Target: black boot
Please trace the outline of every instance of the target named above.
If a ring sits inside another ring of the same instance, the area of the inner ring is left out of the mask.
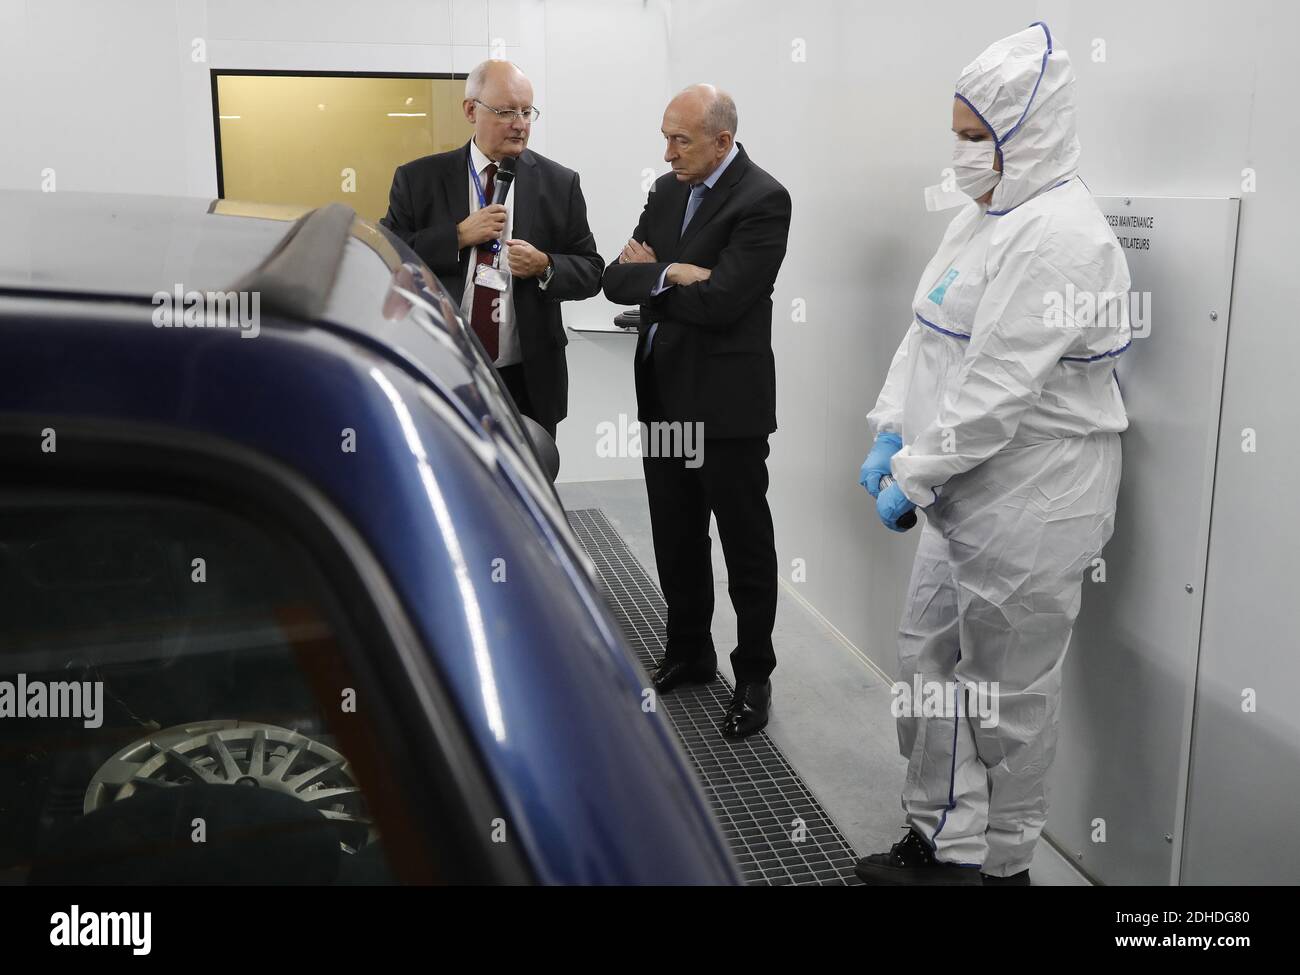
[[[982,874],[982,883],[987,886],[1008,885],[1020,885],[1027,886],[1031,885],[1028,868],[1018,873],[1005,877],[998,877]]]
[[[867,884],[896,886],[913,885],[981,885],[981,876],[978,867],[944,863],[935,860],[932,849],[916,831],[909,828],[906,836],[887,853],[875,854],[860,860],[855,867],[855,874]]]

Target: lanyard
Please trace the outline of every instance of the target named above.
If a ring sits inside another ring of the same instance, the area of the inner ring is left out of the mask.
[[[473,157],[471,153],[468,165],[479,202],[481,208],[486,207],[488,204],[480,178],[473,164]],[[499,239],[493,239],[490,243],[490,249],[495,255],[500,249],[501,245]]]

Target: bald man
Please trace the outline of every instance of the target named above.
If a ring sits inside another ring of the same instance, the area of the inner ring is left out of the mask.
[[[655,181],[631,240],[604,275],[604,292],[615,303],[640,305],[641,328],[634,365],[639,414],[642,423],[696,424],[703,437],[702,457],[643,457],[659,578],[668,610],[664,658],[652,676],[658,693],[714,679],[716,658],[710,630],[713,607],[710,513],[716,518],[729,576],[729,591],[738,619],[738,644],[731,657],[737,688],[722,720],[723,735],[742,739],[767,725],[775,657],[772,640],[777,598],[777,568],[772,520],[766,499],[768,436],[776,429],[774,360],[771,345],[772,291],[785,254],[791,211],[790,195],[780,183],[753,163],[735,137],[738,116],[733,98],[710,85],[695,85],[676,96],[665,110],[661,129],[672,171]]]
[[[532,418],[554,438],[558,422],[567,415],[568,376],[560,302],[588,298],[598,293],[604,264],[590,230],[578,174],[527,148],[531,127],[537,116],[531,83],[519,68],[508,61],[490,60],[478,65],[467,77],[462,112],[475,129],[471,140],[461,148],[411,161],[395,170],[387,215],[380,221],[413,248],[456,299],[522,414]],[[491,204],[498,165],[508,156],[516,161],[515,180],[504,204]]]

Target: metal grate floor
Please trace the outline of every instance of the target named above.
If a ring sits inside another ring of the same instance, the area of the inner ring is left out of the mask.
[[[722,737],[718,723],[732,696],[732,687],[719,675],[712,683],[679,689],[657,703],[677,732],[700,777],[746,882],[752,885],[858,885],[852,869],[858,857],[805,784],[764,731],[737,742]],[[644,668],[649,672],[661,655],[665,606],[661,593],[602,512],[595,508],[567,512],[573,530],[593,561],[611,607]]]

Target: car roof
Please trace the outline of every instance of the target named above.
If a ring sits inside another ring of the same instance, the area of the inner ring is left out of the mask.
[[[330,322],[394,359],[418,364],[430,382],[441,373],[446,393],[463,400],[464,368],[474,371],[473,362],[452,363],[444,353],[450,350],[467,360],[474,360],[472,333],[461,320],[458,304],[410,248],[384,228],[357,217],[330,220],[352,211],[337,204],[325,207],[155,195],[0,190],[0,297],[24,295],[37,298],[118,299],[159,303],[162,293],[256,291],[273,327],[277,320]],[[321,250],[337,252],[338,235],[344,235],[337,266],[320,274]],[[270,272],[268,265],[296,250],[296,258]],[[422,308],[417,328],[406,313],[413,304]],[[408,300],[396,298],[395,286]]]
[[[428,381],[440,385],[444,394],[463,404],[468,374],[475,371],[468,330],[457,318],[459,310],[432,274],[424,270],[422,286],[410,273],[421,261],[401,240],[336,204],[328,208],[141,194],[0,190],[0,296],[158,302],[163,294],[244,290],[258,292],[270,325],[315,320],[330,323],[394,360],[418,366]],[[403,286],[410,301],[394,311],[394,285]],[[342,256],[322,273],[320,248]],[[423,307],[418,327],[405,312],[412,303]],[[297,259],[273,264],[298,250]]]
[[[285,223],[311,208],[279,207],[255,204],[235,204],[207,199],[126,194],[0,190],[0,212],[4,217],[0,238],[0,288],[8,289],[148,297],[158,291],[170,291],[178,281],[196,290],[226,288],[271,252],[287,230]]]

